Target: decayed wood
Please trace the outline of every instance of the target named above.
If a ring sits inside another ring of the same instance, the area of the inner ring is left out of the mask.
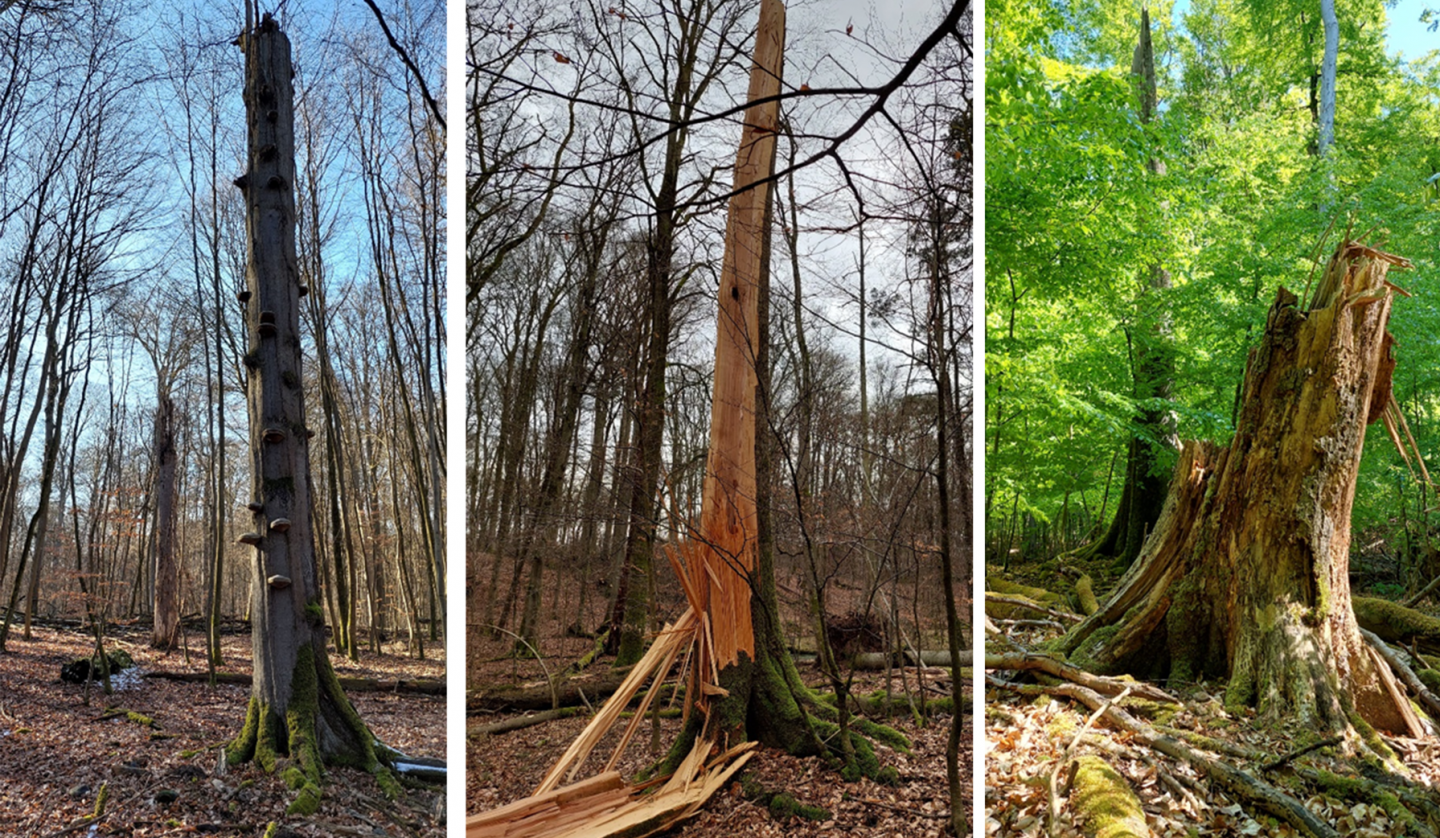
[[[1249,355],[1235,437],[1225,449],[1206,443],[1185,444],[1163,512],[1141,555],[1103,606],[1064,638],[1062,650],[1093,671],[1192,680],[1208,676],[1228,677],[1227,698],[1334,733],[1349,726],[1347,704],[1378,730],[1407,732],[1405,714],[1362,642],[1350,606],[1348,563],[1351,507],[1367,421],[1380,420],[1390,399],[1391,342],[1386,333],[1394,292],[1385,275],[1391,266],[1409,267],[1409,262],[1353,241],[1338,246],[1308,307],[1293,293],[1279,288],[1260,342]]]
[[[769,183],[760,182],[768,176],[774,154],[778,124],[778,100],[747,107],[734,174],[735,195],[730,202],[721,275],[710,445],[703,488],[699,538],[707,547],[704,553],[706,571],[701,587],[719,669],[737,662],[741,653],[754,660],[750,578],[756,563],[755,404],[759,288]],[[761,5],[754,60],[748,93],[749,102],[779,93],[784,33],[784,6],[777,0],[764,0]]]
[[[1376,653],[1393,669],[1395,674],[1413,691],[1435,721],[1440,722],[1440,698],[1430,691],[1414,672],[1385,641],[1372,632],[1361,627],[1360,634]]]

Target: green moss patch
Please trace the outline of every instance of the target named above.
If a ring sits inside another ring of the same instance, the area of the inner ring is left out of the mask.
[[[1088,754],[1076,760],[1070,798],[1073,809],[1085,835],[1091,838],[1150,838],[1151,834],[1146,823],[1140,801],[1128,784],[1104,759]]]

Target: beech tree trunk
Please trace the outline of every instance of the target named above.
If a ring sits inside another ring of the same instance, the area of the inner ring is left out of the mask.
[[[1162,510],[1167,484],[1163,465],[1178,444],[1173,416],[1164,408],[1146,407],[1141,410],[1136,422],[1147,433],[1131,437],[1127,446],[1125,478],[1116,516],[1100,539],[1085,552],[1089,555],[1114,556],[1118,565],[1128,566],[1135,560]],[[1157,308],[1156,297],[1172,287],[1171,274],[1158,263],[1141,270],[1141,291],[1137,305],[1142,314],[1130,336],[1133,347],[1133,397],[1140,402],[1169,399],[1174,375],[1174,361],[1170,347],[1171,325],[1163,304],[1155,315],[1143,316],[1144,310]],[[1158,90],[1148,10],[1142,9],[1138,40],[1130,71],[1136,82],[1141,123],[1149,124],[1158,110]],[[1164,162],[1155,157],[1147,160],[1147,169],[1152,175],[1163,176],[1166,170]]]
[[[318,806],[323,765],[344,763],[375,772],[388,792],[396,791],[393,779],[379,766],[372,737],[342,690],[327,656],[312,529],[308,445],[311,434],[305,423],[299,315],[301,289],[295,249],[294,155],[292,70],[289,41],[269,14],[240,40],[246,55],[245,94],[248,128],[248,171],[237,183],[245,194],[247,238],[246,360],[252,470],[254,530],[241,539],[255,547],[251,601],[254,676],[245,727],[227,751],[231,764],[253,759],[269,772],[281,756],[293,759],[285,779],[300,793],[290,807],[292,813],[309,814]]]
[[[175,553],[175,502],[177,453],[175,443],[175,406],[172,398],[165,394],[160,399],[156,414],[154,437],[155,464],[155,535],[153,593],[153,627],[151,645],[156,648],[173,649],[177,643],[180,616],[178,575]]]
[[[1308,309],[1289,290],[1279,289],[1260,344],[1249,355],[1237,432],[1228,447],[1192,442],[1184,445],[1160,519],[1140,557],[1102,608],[1063,638],[1062,649],[1086,668],[1184,682],[1206,677],[1229,677],[1225,703],[1233,708],[1247,706],[1326,731],[1346,730],[1358,717],[1378,729],[1405,732],[1404,712],[1393,697],[1387,669],[1376,665],[1361,639],[1351,607],[1348,570],[1351,513],[1366,424],[1386,416],[1391,407],[1392,340],[1386,330],[1394,294],[1385,278],[1389,265],[1410,266],[1405,260],[1348,241],[1338,248]]]

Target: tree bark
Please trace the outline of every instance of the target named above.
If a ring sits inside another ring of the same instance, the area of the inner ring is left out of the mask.
[[[1384,416],[1391,402],[1392,340],[1386,331],[1393,296],[1385,277],[1389,265],[1409,266],[1409,262],[1350,241],[1339,246],[1308,310],[1287,289],[1279,289],[1260,344],[1249,354],[1239,426],[1229,447],[1189,442],[1183,449],[1155,534],[1105,605],[1068,634],[1060,644],[1072,660],[1101,673],[1125,672],[1182,681],[1214,676],[1229,677],[1226,704],[1299,719],[1301,724],[1329,731],[1346,730],[1357,716],[1382,731],[1403,731],[1403,717],[1364,646],[1351,607],[1348,572],[1349,523],[1366,424]]]
[[[178,568],[175,555],[175,504],[177,453],[175,443],[175,404],[168,394],[162,396],[156,412],[154,443],[156,467],[155,474],[155,528],[152,647],[173,649],[178,641],[179,623],[179,601]]]
[[[296,814],[310,814],[318,806],[323,765],[345,763],[375,772],[388,794],[399,790],[378,762],[373,738],[342,690],[327,656],[313,541],[306,418],[302,385],[298,271],[295,246],[293,73],[288,40],[269,15],[240,39],[246,54],[245,94],[248,128],[248,171],[239,182],[245,195],[247,240],[247,356],[254,529],[245,540],[255,546],[251,607],[254,676],[245,726],[226,752],[232,765],[252,759],[271,772],[282,755],[293,758],[285,779],[300,793],[289,809]]]
[[[1336,84],[1339,30],[1334,0],[1320,0],[1321,15],[1324,34],[1324,42],[1320,86],[1318,122],[1317,155],[1324,159],[1334,140],[1334,125],[1336,102]]]

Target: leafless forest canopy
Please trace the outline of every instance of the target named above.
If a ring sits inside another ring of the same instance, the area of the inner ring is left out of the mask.
[[[202,649],[223,620],[247,617],[254,551],[235,542],[249,523],[249,430],[245,413],[244,216],[236,176],[246,170],[241,51],[234,43],[245,19],[239,6],[62,0],[4,5],[0,22],[0,343],[0,581],[6,625],[83,616],[149,620],[161,589],[172,584],[182,629],[158,640]],[[436,2],[386,7],[392,46],[369,8],[299,5],[279,14],[295,52],[298,254],[302,299],[303,386],[311,431],[313,509],[327,616],[343,652],[398,636],[415,655],[436,635],[444,590],[444,131],[418,87],[421,77],[443,109],[444,5]],[[402,49],[419,72],[409,72],[397,57]]]
[[[467,596],[472,657],[493,637],[507,644],[637,625],[654,629],[685,607],[678,584],[656,547],[682,537],[698,518],[709,427],[717,283],[731,177],[754,35],[756,4],[689,0],[653,3],[567,2],[539,8],[486,0],[470,3],[467,54]],[[776,536],[776,577],[792,645],[815,648],[811,603],[823,600],[831,618],[868,613],[889,647],[945,643],[938,555],[937,416],[948,420],[953,549],[963,557],[969,540],[971,367],[971,26],[963,5],[927,4],[907,18],[857,7],[790,5],[768,262],[769,385],[761,384],[762,429],[771,451],[770,511]]]

